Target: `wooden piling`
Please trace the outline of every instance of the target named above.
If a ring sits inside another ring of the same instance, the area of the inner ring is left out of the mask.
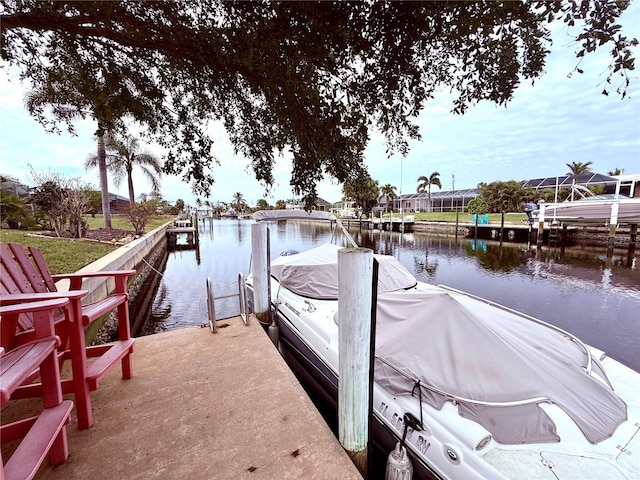
[[[338,424],[339,441],[361,473],[366,476],[367,468],[368,413],[369,401],[369,375],[372,301],[373,253],[371,249],[359,248],[345,248],[338,251],[338,265],[339,303],[338,307],[339,343]]]
[[[611,206],[611,214],[609,224],[609,232],[607,254],[606,252],[607,259],[612,257],[615,244],[615,236],[617,228],[619,207],[619,202],[614,202]]]
[[[627,266],[631,267],[634,263],[635,259],[635,251],[637,235],[638,228],[638,224],[630,224],[630,233],[628,249],[627,254]]]
[[[251,269],[253,277],[254,286],[254,313],[256,317],[261,323],[270,324],[269,290],[270,286],[268,248],[268,232],[267,225],[263,223],[256,223],[251,225],[251,238],[252,252]]]
[[[455,231],[455,236],[456,240],[458,238],[459,220],[459,212],[460,211],[456,210],[456,214]]]
[[[541,200],[539,204],[538,226],[537,241],[537,247],[540,248],[543,243],[544,230],[545,212],[545,203]]]
[[[561,255],[564,255],[565,251],[565,248],[568,242],[568,228],[566,223],[565,222],[562,226],[561,245]]]
[[[478,230],[478,224],[479,214],[476,214],[475,217],[474,238],[474,240],[477,240]]]

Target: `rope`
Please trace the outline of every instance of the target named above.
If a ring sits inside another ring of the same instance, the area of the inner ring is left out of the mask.
[[[159,271],[152,265],[147,261],[145,257],[141,255],[137,249],[133,249],[135,255],[137,255],[142,261],[143,262],[157,274],[163,277],[164,275],[163,273]],[[130,245],[127,244],[123,246],[131,249]]]

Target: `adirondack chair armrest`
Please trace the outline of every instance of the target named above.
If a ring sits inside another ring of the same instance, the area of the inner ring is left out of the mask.
[[[64,279],[70,279],[70,290],[77,290],[81,288],[83,279],[86,278],[93,278],[109,276],[113,277],[116,284],[116,291],[123,294],[126,290],[126,282],[129,277],[137,272],[134,270],[118,270],[114,271],[79,272],[63,274],[56,274],[51,277],[56,281]]]
[[[124,276],[129,277],[137,272],[134,270],[117,270],[113,271],[107,271],[85,272],[78,272],[62,274],[56,274],[51,276],[57,280],[68,278],[83,277],[89,278],[93,277],[108,276]]]
[[[52,302],[63,299],[69,300],[62,308],[65,311],[64,316],[69,322],[74,322],[76,317],[82,322],[81,309],[81,300],[88,294],[88,290],[75,290],[73,291],[53,292],[31,293],[7,294],[0,294],[0,307],[24,305],[28,306],[34,302],[42,302],[47,301]]]
[[[72,301],[75,300],[80,300],[88,294],[88,290],[73,290],[75,291],[57,292],[31,293],[0,294],[0,305],[9,305],[32,302],[49,300],[53,300],[61,298],[66,298]]]
[[[56,335],[41,337],[26,342],[20,345],[16,348],[23,348],[25,349],[43,342],[47,342],[54,341],[55,343],[55,348],[60,347],[61,341],[60,337]]]

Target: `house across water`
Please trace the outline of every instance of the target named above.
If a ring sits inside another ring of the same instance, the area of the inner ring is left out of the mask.
[[[601,187],[601,194],[618,194],[623,196],[640,198],[640,174],[612,176],[594,173],[587,173],[578,175],[566,175],[554,177],[546,177],[522,181],[522,186],[531,188],[537,191],[551,190],[557,192],[570,189],[575,185],[580,185],[586,188],[595,187]],[[477,188],[467,189],[439,191],[432,191],[430,197],[432,206],[431,211],[437,212],[460,211],[465,211],[470,201],[480,196],[480,190]],[[428,211],[429,195],[425,193],[419,193],[403,194],[394,199],[390,199],[389,206],[395,210],[402,208],[404,212],[415,212]],[[386,199],[383,195],[379,200],[378,206],[382,208],[386,207]]]

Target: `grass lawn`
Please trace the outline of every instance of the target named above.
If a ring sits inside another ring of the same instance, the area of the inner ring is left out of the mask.
[[[14,230],[1,228],[0,233],[0,241],[4,243],[13,242],[36,247],[42,251],[50,270],[53,274],[74,272],[92,262],[104,256],[117,248],[118,246],[86,240],[49,237],[35,237],[31,235],[40,233],[36,231]],[[173,219],[173,216],[164,215],[150,218],[145,231],[150,231]],[[114,215],[112,219],[112,228],[134,231],[125,216]],[[88,217],[87,222],[90,229],[97,229],[103,227],[103,220],[100,215],[94,218]]]
[[[160,226],[176,218],[172,215],[160,215],[150,218],[145,228],[146,233],[147,232],[151,231]],[[111,218],[112,228],[116,229],[120,229],[133,231],[133,227],[125,215],[112,215]],[[90,229],[96,229],[105,227],[102,215],[96,215],[95,217],[87,216],[85,219]]]
[[[82,267],[115,250],[116,246],[88,241],[49,237],[34,237],[29,235],[40,233],[36,231],[12,230],[2,228],[0,232],[0,240],[4,243],[12,242],[36,247],[42,251],[52,274],[74,272]]]

